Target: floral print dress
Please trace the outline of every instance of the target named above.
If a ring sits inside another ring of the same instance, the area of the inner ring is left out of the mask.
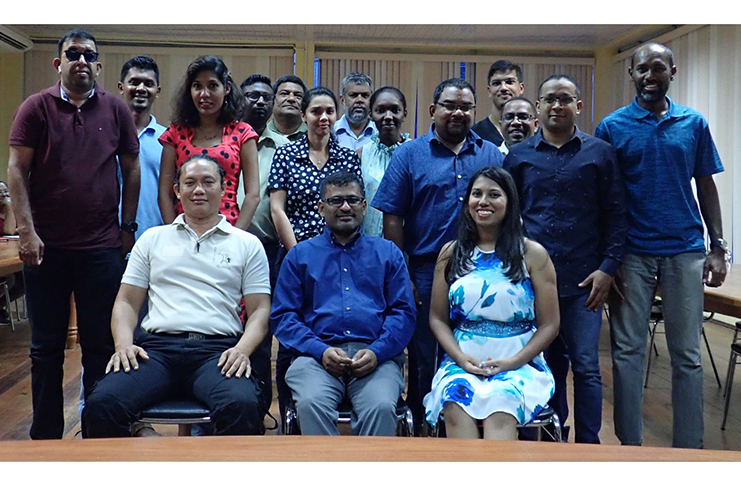
[[[462,351],[480,360],[512,357],[527,344],[535,332],[534,292],[529,277],[519,283],[512,283],[504,272],[501,259],[493,252],[485,252],[476,248],[472,257],[474,268],[472,272],[456,280],[450,287],[449,293],[451,322],[455,325],[454,336]],[[520,424],[528,423],[546,406],[554,391],[554,379],[541,353],[519,369],[511,370],[488,377],[469,374],[461,368],[446,354],[433,379],[431,392],[424,398],[427,422],[435,425],[446,401],[454,401],[475,419],[484,419],[496,411],[512,414]]]

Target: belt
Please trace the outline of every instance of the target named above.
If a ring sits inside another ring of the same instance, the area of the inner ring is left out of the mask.
[[[155,336],[162,337],[183,339],[192,340],[201,340],[218,339],[233,338],[236,336],[218,335],[210,335],[193,332],[184,332],[182,333],[149,333]]]

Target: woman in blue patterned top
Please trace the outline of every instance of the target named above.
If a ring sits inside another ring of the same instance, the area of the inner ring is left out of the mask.
[[[437,423],[440,412],[444,411],[447,437],[479,438],[478,421],[482,421],[484,439],[516,440],[516,425],[528,423],[546,406],[554,391],[554,380],[542,354],[558,333],[559,317],[555,270],[546,250],[539,244],[524,237],[520,216],[519,201],[514,182],[508,172],[500,168],[486,167],[475,173],[469,184],[463,205],[457,240],[449,243],[442,249],[435,269],[430,317],[430,327],[445,352],[443,360],[433,379],[432,390],[425,398],[426,420],[433,425]]]
[[[375,91],[370,99],[371,117],[379,132],[371,137],[371,142],[359,148],[358,152],[361,162],[362,172],[368,206],[362,226],[364,234],[383,237],[383,212],[371,207],[372,200],[384,175],[395,149],[410,138],[408,133],[401,133],[401,128],[407,114],[406,100],[402,92],[395,87],[385,86]]]
[[[273,158],[268,185],[270,192],[270,205],[272,218],[282,246],[286,252],[299,242],[317,235],[323,231],[324,221],[318,211],[319,186],[325,176],[340,170],[345,170],[361,176],[360,162],[355,151],[339,145],[332,132],[337,116],[337,99],[331,90],[321,86],[309,90],[302,100],[301,109],[302,120],[307,123],[307,132],[302,138],[278,148]]]

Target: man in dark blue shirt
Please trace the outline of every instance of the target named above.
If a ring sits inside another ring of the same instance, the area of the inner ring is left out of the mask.
[[[547,360],[556,381],[556,391],[550,403],[564,423],[567,417],[566,378],[571,363],[574,377],[574,418],[576,442],[599,443],[602,405],[602,386],[598,355],[598,339],[602,320],[601,310],[613,283],[613,277],[622,259],[627,229],[624,188],[617,165],[615,152],[610,145],[580,131],[575,125],[575,118],[582,108],[579,88],[575,81],[566,75],[557,74],[547,78],[539,87],[537,105],[541,130],[534,136],[512,147],[503,164],[516,181],[520,197],[524,224],[528,236],[542,244],[549,252],[557,271],[561,325],[559,336],[548,349]]]
[[[372,203],[373,207],[383,212],[384,237],[391,240],[409,256],[409,272],[417,294],[418,313],[416,326],[409,350],[409,385],[407,402],[414,415],[417,433],[425,415],[421,400],[430,390],[437,363],[437,343],[429,327],[430,299],[435,263],[441,249],[447,242],[456,239],[461,207],[470,178],[477,170],[486,166],[501,166],[504,157],[495,145],[482,139],[472,131],[476,100],[474,88],[465,80],[454,78],[442,82],[436,89],[429,109],[433,123],[428,133],[397,148],[393,155]]]
[[[396,435],[396,404],[405,387],[402,371],[404,352],[414,330],[416,309],[410,280],[402,252],[390,241],[361,234],[360,227],[367,206],[362,182],[355,174],[339,171],[325,178],[320,188],[319,210],[327,225],[322,234],[300,243],[289,251],[282,265],[275,292],[271,317],[271,329],[278,340],[297,355],[286,373],[286,380],[296,403],[302,433],[306,435],[337,435],[337,410],[346,394],[350,400],[354,411],[351,425],[354,433],[360,435]]]

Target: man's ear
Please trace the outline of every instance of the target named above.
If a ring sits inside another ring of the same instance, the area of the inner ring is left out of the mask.
[[[178,184],[173,184],[173,191],[176,196],[179,201],[181,197],[180,195],[179,188]]]

